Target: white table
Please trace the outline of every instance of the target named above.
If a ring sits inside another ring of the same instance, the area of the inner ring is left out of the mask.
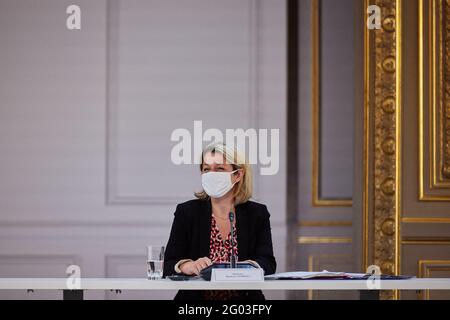
[[[269,280],[262,282],[228,282],[220,283],[201,280],[183,281],[174,281],[165,279],[159,280],[148,280],[144,278],[84,278],[80,279],[80,286],[73,290],[67,286],[68,278],[0,278],[0,290],[15,290],[19,289],[30,290],[63,290],[64,294],[64,299],[83,299],[83,290],[177,290],[181,289],[186,290],[225,290],[229,289],[242,290],[357,290],[361,291],[361,298],[368,298],[377,299],[379,290],[450,290],[450,278],[415,278],[403,280],[380,280],[380,287],[376,289],[370,289],[367,285],[366,280]]]

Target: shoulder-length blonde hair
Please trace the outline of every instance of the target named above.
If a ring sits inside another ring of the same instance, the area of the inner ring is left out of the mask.
[[[223,155],[226,163],[232,165],[233,170],[242,169],[243,175],[240,181],[233,186],[233,192],[234,204],[236,205],[244,203],[252,197],[253,190],[252,173],[250,164],[247,162],[245,157],[235,148],[231,148],[222,143],[214,143],[207,146],[203,151],[201,155],[200,170],[202,173],[205,153],[219,153]],[[198,199],[205,200],[209,200],[209,197],[204,190],[194,193]]]

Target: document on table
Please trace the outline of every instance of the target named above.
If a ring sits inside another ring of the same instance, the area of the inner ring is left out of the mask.
[[[371,274],[359,273],[333,272],[331,272],[324,270],[320,272],[306,272],[302,271],[290,272],[278,273],[266,276],[265,275],[265,280],[298,280],[321,279],[336,279],[359,280],[365,280],[372,276]],[[384,275],[379,275],[381,280],[404,280],[414,278],[413,276],[403,275]]]
[[[335,272],[331,272],[324,270],[320,272],[306,272],[302,271],[290,272],[278,273],[266,276],[265,275],[265,280],[296,280],[319,279],[366,279],[369,275],[362,273],[357,273]]]

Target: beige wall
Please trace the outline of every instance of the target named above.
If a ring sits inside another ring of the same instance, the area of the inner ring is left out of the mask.
[[[146,277],[146,244],[166,244],[176,204],[191,199],[200,182],[197,166],[175,166],[170,160],[170,134],[176,127],[193,131],[193,120],[204,120],[204,128],[280,128],[280,171],[276,176],[256,176],[258,201],[265,203],[270,210],[276,256],[280,271],[285,271],[285,151],[286,88],[285,5],[283,1],[134,1],[77,1],[82,11],[82,30],[69,32],[65,26],[67,1],[46,0],[36,1],[15,0],[0,2],[0,41],[2,45],[0,83],[0,276],[5,277],[65,277],[66,266],[74,263],[81,266],[82,277]],[[114,293],[88,291],[85,298],[172,298],[175,292],[124,292],[117,297]],[[40,291],[28,294],[22,292],[0,292],[2,298],[41,298],[60,297],[61,293]],[[267,297],[283,298],[284,292],[268,292]]]

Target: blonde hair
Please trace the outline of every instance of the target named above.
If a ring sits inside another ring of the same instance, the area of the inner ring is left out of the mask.
[[[235,148],[231,148],[222,143],[214,143],[209,145],[203,150],[201,155],[200,170],[202,173],[205,153],[219,153],[223,155],[225,159],[225,163],[233,166],[233,170],[242,169],[243,173],[242,179],[233,186],[233,192],[234,204],[236,205],[244,203],[252,197],[253,189],[252,172],[250,164],[246,160],[244,156]],[[207,201],[210,198],[204,190],[203,190],[194,194],[198,199]]]

